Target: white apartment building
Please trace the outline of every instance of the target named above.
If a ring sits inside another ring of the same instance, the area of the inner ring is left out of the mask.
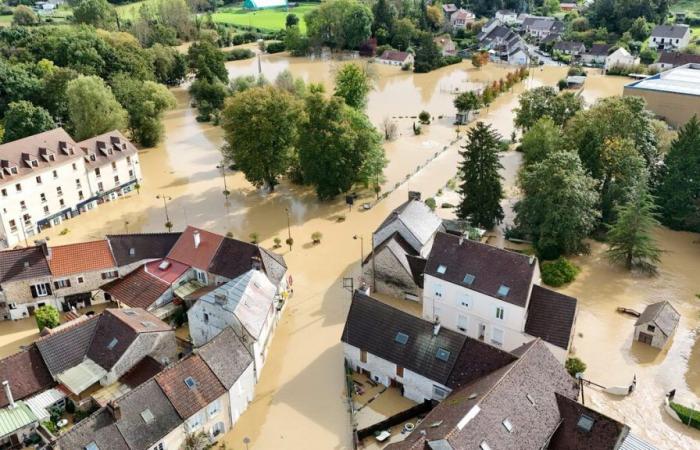
[[[44,228],[61,225],[62,221],[94,208],[102,202],[113,200],[130,191],[141,178],[137,149],[117,130],[76,143],[61,127],[1,145],[0,146],[0,247],[8,248],[22,242],[28,244],[32,237]]]

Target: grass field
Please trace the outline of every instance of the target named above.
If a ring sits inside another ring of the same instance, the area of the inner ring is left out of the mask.
[[[254,11],[246,10],[241,7],[243,6],[222,8],[213,14],[213,21],[220,23],[225,23],[244,26],[250,26],[267,30],[278,30],[284,28],[287,14],[292,13],[296,14],[300,19],[300,30],[305,33],[306,27],[303,17],[306,13],[318,7],[320,3],[300,3],[298,7],[290,8],[288,12],[285,8]]]
[[[691,15],[695,16],[700,17],[700,0],[679,0],[674,2],[670,6],[670,10],[673,12],[685,12]]]

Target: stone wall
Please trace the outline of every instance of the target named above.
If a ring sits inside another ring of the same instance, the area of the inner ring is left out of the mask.
[[[415,283],[412,277],[398,261],[391,251],[385,247],[372,257],[376,258],[374,266],[371,257],[363,267],[363,275],[365,282],[371,285],[376,281],[376,286],[375,291],[379,293],[389,295],[396,298],[405,299],[407,293],[420,299],[422,295],[422,291]],[[373,277],[373,271],[376,267],[376,280]]]

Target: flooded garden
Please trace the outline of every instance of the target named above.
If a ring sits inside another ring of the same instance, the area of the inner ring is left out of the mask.
[[[211,124],[197,122],[185,87],[173,89],[179,106],[165,116],[165,138],[158,147],[142,150],[139,157],[144,180],[139,192],[99,207],[46,232],[54,245],[104,236],[109,233],[165,231],[166,220],[172,222],[176,231],[190,224],[246,240],[251,233],[258,233],[263,246],[271,247],[274,237],[286,238],[288,232],[295,240],[294,250],[282,249],[294,279],[295,295],[276,333],[253,403],[225,439],[230,448],[243,448],[243,438],[249,438],[251,449],[352,449],[350,416],[344,391],[343,354],[339,339],[352,295],[342,287],[343,277],[360,276],[359,256],[370,251],[371,233],[390,211],[406,199],[409,190],[421,191],[425,197],[433,196],[457,173],[459,142],[451,144],[458,136],[453,103],[454,92],[477,88],[504,76],[513,67],[490,65],[476,69],[466,62],[425,74],[415,74],[390,66],[374,64],[375,86],[369,97],[367,112],[375,126],[388,117],[397,119],[400,136],[384,145],[389,161],[383,191],[396,190],[369,210],[349,209],[342,199],[319,203],[312,189],[282,182],[273,194],[257,190],[238,172],[220,172],[222,129]],[[700,402],[700,348],[695,335],[700,323],[698,263],[700,259],[700,236],[661,230],[657,235],[664,253],[658,278],[639,278],[613,268],[602,258],[603,246],[593,243],[592,253],[575,261],[583,270],[577,281],[563,291],[580,299],[573,351],[589,365],[585,377],[601,384],[625,384],[636,373],[639,387],[634,394],[621,400],[587,389],[587,401],[599,410],[628,423],[633,431],[661,448],[696,448],[700,434],[671,421],[661,409],[664,391],[677,388],[677,400],[689,405]],[[615,312],[617,305],[638,308],[659,299],[670,300],[683,315],[672,344],[660,353],[631,343],[633,321]],[[322,83],[331,91],[334,70],[343,62],[270,55],[255,59],[226,63],[230,76],[257,75],[259,67],[270,81],[285,69],[308,82]],[[534,68],[529,77],[482,111],[478,118],[492,124],[506,139],[510,137],[518,94],[527,88],[558,83],[567,69],[562,67]],[[591,73],[581,93],[588,103],[609,95],[620,95],[627,79]],[[512,150],[502,155],[509,205],[517,197],[514,182],[521,156]],[[413,119],[424,109],[436,119],[417,136],[412,131]],[[5,323],[0,328],[2,334],[23,343],[28,335]],[[312,244],[311,233],[322,232],[321,244]],[[374,194],[366,191],[364,201],[373,202]]]

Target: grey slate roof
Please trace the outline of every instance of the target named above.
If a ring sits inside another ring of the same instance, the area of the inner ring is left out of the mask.
[[[348,344],[403,367],[434,381],[452,388],[467,383],[511,362],[514,358],[512,355],[453,331],[443,328],[435,335],[432,323],[387,305],[357,291],[354,295],[341,340]],[[449,354],[447,361],[439,360],[436,355],[439,348],[446,350]],[[396,337],[399,332],[409,335],[405,345],[397,342]]]
[[[149,448],[175,428],[182,422],[175,409],[161,389],[155,379],[151,379],[140,386],[119,398],[116,402],[121,410],[121,419],[116,422],[116,426],[130,447],[134,449],[145,449]],[[141,415],[146,409],[150,410],[155,419],[150,423],[146,423]]]
[[[555,44],[554,47],[555,50],[570,52],[585,52],[585,47],[582,42],[570,41],[560,41]]]
[[[146,259],[160,259],[165,257],[169,252],[182,233],[147,233],[133,234],[107,235],[106,237],[111,247],[114,258],[119,266],[128,265]]]
[[[48,369],[54,378],[64,371],[81,363],[87,354],[101,315],[97,315],[93,317],[67,328],[53,334],[48,335],[38,340],[36,344]]]
[[[501,249],[446,233],[437,233],[425,269],[425,273],[437,278],[465,287],[492,297],[498,297],[497,293],[501,285],[509,287],[509,293],[501,300],[518,306],[525,307],[534,273],[536,260],[521,254]],[[469,287],[462,282],[467,273],[475,277],[473,282]],[[447,266],[444,274],[437,273],[437,268],[441,265]]]
[[[209,272],[225,277],[229,279],[234,279],[250,270],[253,266],[253,260],[258,259],[262,263],[263,269],[270,280],[277,286],[283,278],[287,268],[282,256],[269,251],[259,246],[246,242],[230,238],[224,238],[214,256],[209,267]]]
[[[114,365],[128,349],[137,337],[137,333],[125,323],[110,312],[110,310],[105,310],[100,316],[94,336],[87,352],[87,356],[106,370],[111,370]],[[109,346],[116,338],[117,343],[110,350]]]
[[[608,44],[593,44],[587,53],[590,55],[597,56],[607,56],[612,46]]]
[[[75,425],[70,430],[59,437],[56,443],[59,450],[83,450],[88,444],[93,443],[101,450],[130,450],[114,422],[112,415],[104,407],[92,415]]]
[[[380,225],[375,232],[376,233],[388,226],[396,220],[402,222],[412,235],[422,244],[426,244],[436,231],[444,231],[441,219],[431,211],[429,207],[421,201],[410,199],[392,211],[386,219]]]
[[[675,330],[680,319],[680,315],[676,309],[667,301],[664,301],[648,305],[637,320],[634,326],[650,323],[655,324],[666,336],[670,336]]]
[[[0,381],[8,381],[15,401],[26,398],[52,387],[55,383],[42,358],[35,344],[33,344],[27,348],[7,357],[0,359]],[[9,404],[3,388],[0,392],[0,408],[3,408]]]
[[[537,285],[533,285],[525,328],[525,332],[535,337],[539,337],[548,342],[564,349],[568,349],[576,314],[577,303],[576,299]]]
[[[214,373],[226,390],[230,389],[244,372],[253,362],[252,356],[248,350],[235,333],[232,327],[227,327],[214,338],[196,351],[199,355]]]
[[[673,25],[657,25],[653,30],[651,34],[652,37],[663,38],[681,39],[689,32],[690,28],[687,24],[677,24]]]
[[[700,64],[700,55],[691,54],[687,53],[669,52],[665,51],[661,53],[658,63],[670,64],[674,66],[679,66],[691,63],[696,64]]]
[[[0,283],[6,283],[25,279],[43,277],[51,275],[49,266],[41,247],[29,247],[25,248],[0,251]]]

